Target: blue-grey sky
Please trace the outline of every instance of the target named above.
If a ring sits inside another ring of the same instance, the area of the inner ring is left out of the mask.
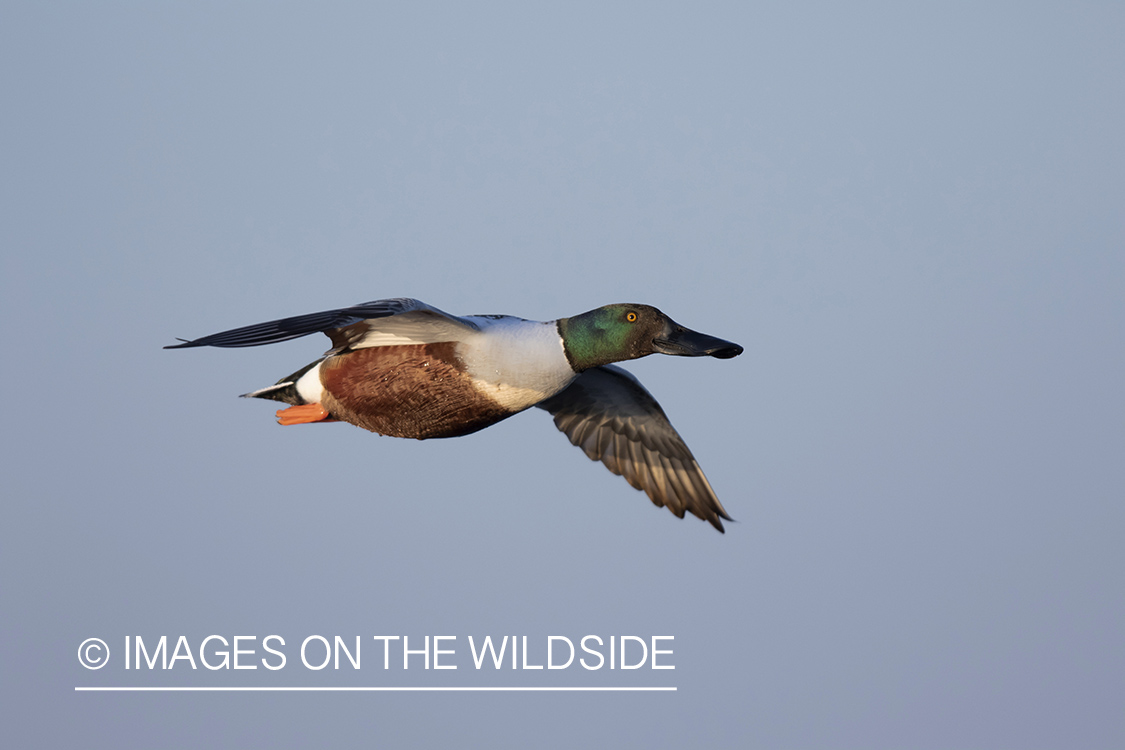
[[[1125,10],[1111,3],[813,4],[262,4],[22,3],[8,3],[0,29],[0,229],[7,403],[2,429],[7,481],[0,534],[0,716],[13,747],[217,747],[1115,747],[1125,742],[1125,147]],[[418,442],[379,437],[344,424],[277,427],[272,405],[235,398],[304,366],[327,347],[323,336],[258,349],[165,351],[162,345],[236,326],[391,296],[414,296],[455,314],[502,313],[546,321],[622,300],[656,305],[687,326],[742,343],[746,354],[730,361],[651,357],[627,365],[664,405],[736,521],[723,536],[696,519],[679,520],[585,457],[537,409],[465,439]],[[673,670],[475,670],[467,637],[528,636],[530,662],[540,664],[548,636],[671,636]],[[124,669],[124,640],[255,636],[256,660],[268,634],[283,636],[288,663],[282,670]],[[79,686],[676,686],[676,692],[75,693]],[[383,669],[379,635],[454,636],[456,670]],[[299,642],[312,635],[363,639],[361,670],[302,667]],[[75,657],[88,637],[106,640],[110,664],[90,672]]]

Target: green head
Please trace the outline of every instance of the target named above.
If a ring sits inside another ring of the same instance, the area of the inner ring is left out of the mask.
[[[743,349],[737,344],[693,331],[677,324],[655,307],[636,304],[615,304],[602,307],[573,317],[559,319],[558,326],[568,360],[576,373],[595,366],[642,357],[654,353],[684,356],[711,356],[719,358],[730,358],[742,353]]]

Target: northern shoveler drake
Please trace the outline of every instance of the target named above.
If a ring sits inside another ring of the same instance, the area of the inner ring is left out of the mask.
[[[340,420],[383,435],[420,439],[463,436],[534,406],[550,411],[558,428],[592,460],[598,460],[680,518],[688,511],[723,532],[722,519],[731,520],[692,455],[656,401],[632,374],[610,364],[653,354],[731,358],[743,353],[742,346],[682,327],[653,306],[634,304],[612,304],[572,317],[542,323],[504,315],[454,316],[414,299],[397,298],[251,325],[166,347],[245,347],[276,343],[323,331],[330,339],[333,347],[319,359],[269,387],[242,395],[279,401],[291,406],[276,413],[281,425]]]

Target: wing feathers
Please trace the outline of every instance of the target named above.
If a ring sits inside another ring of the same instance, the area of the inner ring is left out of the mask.
[[[657,506],[666,507],[681,519],[688,511],[723,531],[722,519],[731,520],[684,442],[653,397],[626,371],[613,365],[587,369],[564,391],[540,403],[540,407],[552,413],[556,426],[591,459],[600,461],[613,473],[624,477],[631,486],[644,491]]]
[[[369,332],[380,327],[375,321],[416,313],[418,318],[428,321],[428,329],[464,327],[474,331],[479,328],[470,321],[450,315],[417,300],[408,298],[394,298],[363,303],[350,307],[291,317],[238,328],[165,347],[169,349],[209,346],[228,348],[246,347],[277,343],[320,332],[327,333],[332,339],[334,351],[361,344]],[[419,320],[402,321],[408,329],[410,325],[418,326]],[[387,325],[391,328],[397,328],[392,324]]]

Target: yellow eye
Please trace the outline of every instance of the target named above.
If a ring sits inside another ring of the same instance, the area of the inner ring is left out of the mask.
[[[627,313],[626,318],[628,322],[635,322],[637,319],[637,314],[631,311]]]

